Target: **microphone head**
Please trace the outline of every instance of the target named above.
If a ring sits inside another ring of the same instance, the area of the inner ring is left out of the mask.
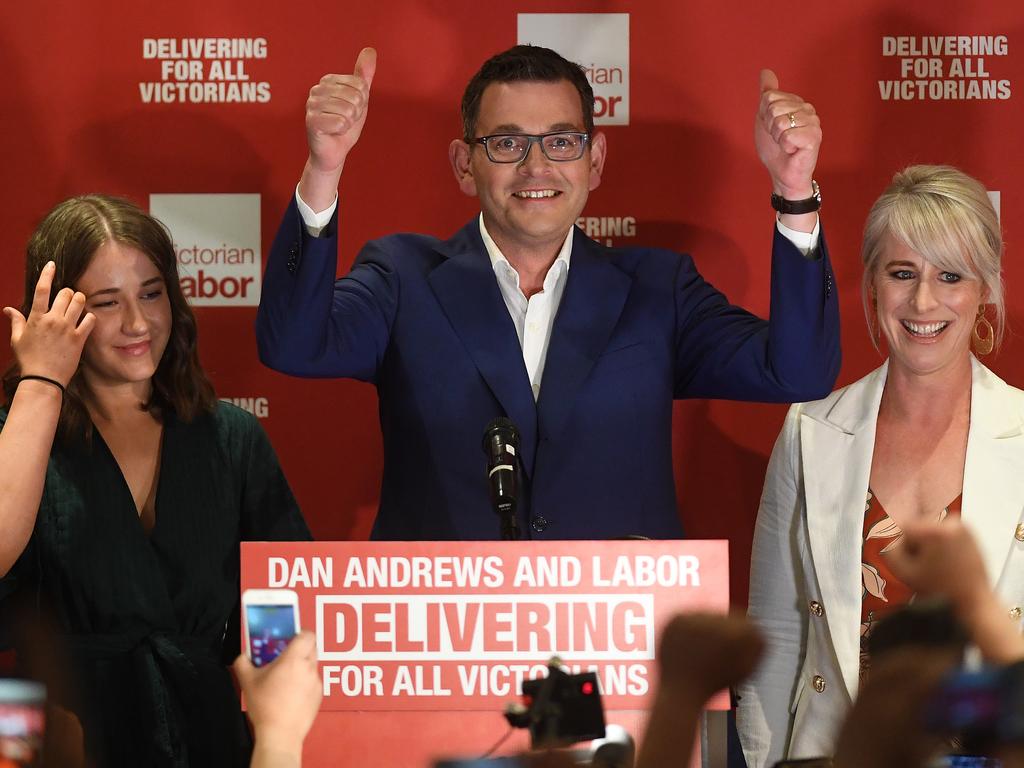
[[[504,443],[512,445],[517,450],[519,446],[519,432],[512,420],[504,416],[500,416],[493,419],[488,425],[485,430],[482,443],[485,452],[489,452],[491,444],[495,438],[498,438]]]

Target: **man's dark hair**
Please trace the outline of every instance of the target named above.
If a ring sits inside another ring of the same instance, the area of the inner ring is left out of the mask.
[[[475,138],[476,122],[479,114],[481,98],[486,87],[493,83],[504,83],[524,81],[549,82],[568,81],[575,87],[580,97],[585,128],[588,133],[593,133],[594,96],[592,88],[581,66],[569,61],[553,50],[544,47],[529,45],[518,45],[488,59],[468,83],[464,93],[461,106],[464,136],[467,141]]]

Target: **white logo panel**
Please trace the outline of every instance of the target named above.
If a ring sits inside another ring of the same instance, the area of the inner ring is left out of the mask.
[[[193,306],[255,306],[259,303],[261,283],[260,194],[150,194],[150,212],[168,227],[173,239],[183,291]]]
[[[1001,217],[1001,192],[997,190],[989,190],[987,194],[991,202],[998,217]]]
[[[584,68],[595,93],[594,122],[599,125],[629,125],[629,13],[594,14],[520,13],[518,17],[518,44],[532,44],[551,48],[569,60],[579,64]]]

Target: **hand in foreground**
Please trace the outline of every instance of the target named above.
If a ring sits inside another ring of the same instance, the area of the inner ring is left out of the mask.
[[[73,712],[50,703],[46,709],[46,727],[44,733],[43,753],[47,764],[67,768],[87,768],[87,763],[85,753],[83,732],[80,720]]]
[[[302,632],[295,636],[279,657],[269,664],[260,668],[255,667],[244,653],[235,660],[233,667],[246,700],[249,718],[253,726],[257,753],[274,758],[261,763],[265,765],[285,764],[281,758],[300,759],[303,740],[314,722],[323,696],[317,661],[315,636],[309,632]],[[254,765],[259,764],[254,754]]]
[[[56,265],[51,261],[44,266],[37,282],[29,315],[27,319],[16,308],[4,307],[3,311],[11,323],[11,347],[22,374],[42,376],[53,379],[66,386],[77,370],[85,342],[95,325],[96,319],[92,313],[83,314],[86,301],[85,295],[65,287],[59,291],[50,306],[49,301]]]
[[[922,713],[927,702],[945,674],[956,665],[955,654],[920,648],[906,648],[893,652],[873,665],[867,683],[860,692],[838,738],[835,759],[835,768],[924,768],[928,759],[943,745],[940,736],[924,731]]]
[[[822,138],[820,121],[813,106],[797,95],[779,90],[779,80],[773,71],[765,69],[760,72],[760,100],[754,127],[755,143],[759,157],[771,176],[774,192],[789,200],[803,200],[812,195],[811,182]]]
[[[743,680],[753,672],[763,651],[763,641],[754,626],[744,617],[704,614],[680,614],[671,619],[662,632],[658,654],[660,672],[655,702],[635,763],[636,768],[662,768],[669,765],[689,764],[701,712],[707,700],[717,692]]]
[[[349,152],[359,139],[366,118],[371,85],[376,69],[376,49],[364,47],[359,54],[352,74],[327,74],[311,89],[306,105],[305,122],[310,154],[309,162],[313,170],[319,173],[339,173]]]
[[[658,655],[660,667],[660,688],[702,697],[702,702],[718,692],[747,678],[755,669],[764,649],[764,643],[754,626],[744,617],[694,613],[677,615],[667,624],[662,634]]]
[[[929,523],[908,524],[903,526],[904,538],[901,545],[886,554],[893,572],[909,586],[922,595],[939,595],[949,600],[954,612],[984,656],[992,663],[1005,664],[1024,659],[1024,641],[1017,622],[1011,621],[1006,608],[990,586],[981,553],[968,529],[958,520],[945,519],[941,524]]]
[[[939,524],[931,522],[907,524],[903,526],[904,537],[900,545],[886,553],[890,566],[896,575],[919,594],[942,596],[949,600],[957,612],[990,592],[984,561],[972,535],[962,523],[953,519],[948,519]]]

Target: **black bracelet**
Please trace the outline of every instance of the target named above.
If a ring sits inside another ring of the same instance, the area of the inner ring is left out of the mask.
[[[54,379],[39,375],[23,375],[18,378],[18,383],[27,380],[35,380],[44,382],[53,385],[59,389],[63,398],[65,394],[66,390],[64,385]]]

